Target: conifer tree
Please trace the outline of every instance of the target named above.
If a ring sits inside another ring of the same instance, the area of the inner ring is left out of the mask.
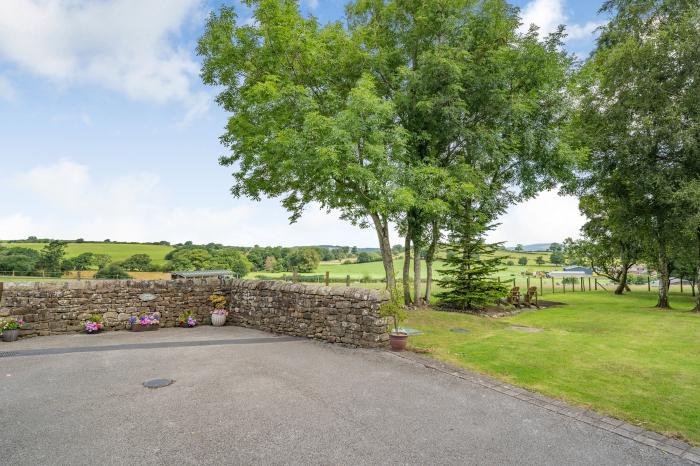
[[[496,225],[489,225],[482,215],[467,207],[464,214],[455,218],[445,247],[447,254],[445,261],[448,268],[441,270],[443,278],[437,282],[446,290],[437,294],[443,306],[463,311],[472,310],[478,310],[493,303],[507,294],[507,287],[499,282],[495,276],[500,271],[504,269],[502,265],[504,258],[496,255],[497,250],[502,247],[502,243],[486,243],[486,233],[493,229]]]

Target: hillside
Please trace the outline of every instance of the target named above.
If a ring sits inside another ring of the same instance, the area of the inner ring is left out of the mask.
[[[136,254],[146,254],[151,257],[153,262],[158,265],[165,264],[165,255],[175,248],[170,246],[149,244],[108,243],[100,242],[93,243],[89,242],[75,243],[77,242],[69,242],[66,248],[66,257],[69,258],[77,256],[83,253],[90,252],[96,254],[106,254],[112,257],[112,261],[122,261]],[[6,243],[0,242],[0,246],[7,247],[23,247],[38,250],[45,248],[46,243]]]

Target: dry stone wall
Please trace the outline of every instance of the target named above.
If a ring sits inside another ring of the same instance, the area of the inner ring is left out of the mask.
[[[207,298],[214,293],[228,296],[230,312],[226,324],[254,328],[277,333],[312,338],[364,347],[382,347],[388,339],[385,322],[378,316],[379,307],[385,300],[374,290],[303,285],[278,282],[208,278],[159,281],[113,280],[91,280],[41,283],[0,283],[0,318],[21,317],[26,323],[21,332],[22,337],[50,335],[83,331],[83,321],[92,314],[101,314],[105,322],[105,330],[126,330],[128,318],[144,312],[160,314],[162,327],[174,326],[180,313],[186,310],[193,310],[199,322],[209,324],[211,307]]]
[[[365,347],[374,347],[383,346],[388,339],[386,321],[379,317],[379,307],[385,300],[376,290],[338,287],[330,287],[267,281],[232,280],[230,284],[230,312],[228,320],[235,325],[260,329],[272,332],[311,338]]]

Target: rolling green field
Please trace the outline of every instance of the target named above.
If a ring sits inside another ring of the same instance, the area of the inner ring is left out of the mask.
[[[95,254],[106,254],[111,256],[113,261],[122,261],[136,254],[146,254],[150,256],[155,264],[162,265],[165,261],[165,255],[173,249],[172,246],[141,244],[103,243],[91,243],[87,242],[81,243],[67,243],[66,252],[66,258],[74,257],[86,252],[91,252]],[[47,243],[4,243],[0,242],[0,246],[7,247],[24,247],[37,250],[42,250]]]
[[[648,429],[682,437],[700,445],[700,413],[698,402],[700,394],[700,314],[686,312],[693,306],[689,294],[672,296],[673,311],[660,311],[653,308],[656,294],[639,291],[619,297],[609,292],[573,293],[556,296],[565,306],[525,312],[513,317],[490,319],[464,314],[430,310],[412,311],[405,325],[420,330],[424,334],[410,337],[410,345],[429,349],[432,357],[492,375],[510,383],[594,409],[599,412],[627,420]],[[511,325],[544,329],[536,333],[513,331]],[[450,332],[454,327],[467,329],[468,333]]]

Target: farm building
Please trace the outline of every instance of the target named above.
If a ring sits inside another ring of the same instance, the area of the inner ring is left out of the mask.
[[[564,267],[564,270],[560,271],[552,271],[547,274],[549,278],[583,277],[589,277],[593,275],[592,269],[587,267],[574,265]]]

